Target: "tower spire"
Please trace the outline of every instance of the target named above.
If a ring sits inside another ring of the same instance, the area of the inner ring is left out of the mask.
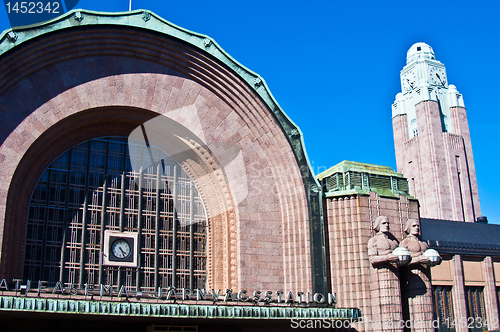
[[[407,51],[407,63],[400,73],[402,91],[396,95],[396,99],[392,106],[393,127],[397,166],[398,171],[408,178],[410,194],[419,199],[421,206],[421,217],[474,222],[480,215],[479,199],[469,130],[463,98],[454,85],[449,85],[445,65],[437,60],[433,48],[424,43],[416,43]]]

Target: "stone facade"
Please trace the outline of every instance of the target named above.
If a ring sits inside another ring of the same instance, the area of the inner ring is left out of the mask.
[[[393,118],[394,138],[398,171],[406,176],[409,182],[410,193],[419,199],[421,203],[421,216],[431,218],[474,222],[480,215],[480,210],[476,179],[469,131],[464,107],[454,107],[450,110],[453,121],[454,133],[443,132],[438,101],[423,101],[416,105],[417,122],[419,130],[417,136],[409,139],[406,125],[407,121],[407,115],[398,115]]]
[[[403,230],[408,219],[419,219],[419,202],[403,191],[394,189],[395,192],[378,187],[380,177],[402,179],[401,175],[385,167],[345,161],[317,176],[326,187],[330,177],[345,178],[346,174],[353,170],[369,179],[364,191],[361,186],[353,190],[344,188],[326,191],[324,204],[325,214],[325,225],[327,237],[327,256],[332,290],[337,293],[338,305],[345,307],[356,307],[362,309],[363,323],[354,324],[356,331],[404,331],[399,325],[402,320],[425,321],[432,321],[431,293],[428,267],[419,268],[425,277],[426,291],[420,296],[422,305],[417,304],[413,291],[422,284],[422,278],[418,276],[412,277],[412,270],[405,266],[385,265],[381,267],[372,267],[368,254],[368,241],[374,236],[373,223],[378,216],[387,216],[390,224],[390,231],[397,241],[401,242],[405,238]],[[432,331],[428,327],[417,331]],[[370,175],[376,176],[370,181]]]
[[[409,181],[410,194],[419,199],[421,206],[421,217],[428,218],[475,222],[481,215],[476,176],[469,129],[463,99],[454,86],[448,83],[444,65],[436,59],[432,48],[424,43],[417,43],[408,50],[407,64],[401,72],[402,88],[403,92],[398,94],[393,105],[393,128],[397,167],[398,172],[402,173]]]
[[[480,214],[470,139],[465,110],[462,106],[451,107],[449,111],[453,132],[443,132],[438,101],[425,99],[415,106],[418,134],[410,139],[407,114],[397,114],[393,119],[398,168],[410,181],[388,167],[351,162],[343,162],[314,178],[306,156],[300,131],[275,102],[262,79],[239,64],[209,38],[174,26],[149,12],[138,11],[113,15],[85,12],[76,18],[70,12],[41,29],[17,30],[15,41],[4,34],[0,42],[0,218],[0,279],[11,280],[23,276],[28,213],[33,191],[45,169],[65,151],[87,140],[107,136],[127,136],[136,131],[170,142],[163,151],[172,156],[182,155],[178,162],[199,191],[208,217],[206,251],[206,288],[229,294],[234,290],[293,292],[292,297],[308,297],[316,292],[336,292],[337,307],[353,309],[315,308],[302,301],[299,308],[284,308],[285,303],[272,307],[268,303],[240,304],[244,309],[226,305],[220,311],[213,305],[159,303],[155,297],[120,304],[121,299],[108,298],[99,305],[85,294],[50,294],[32,300],[17,290],[2,289],[2,310],[26,310],[25,317],[31,319],[29,306],[36,305],[39,312],[44,310],[42,302],[53,306],[53,315],[75,311],[76,300],[87,309],[84,314],[108,314],[108,306],[112,307],[122,326],[127,325],[123,317],[132,313],[141,317],[137,329],[148,323],[163,323],[159,311],[156,318],[145,317],[159,308],[165,312],[163,319],[177,317],[178,310],[193,311],[206,330],[225,324],[222,317],[239,319],[238,328],[254,318],[287,330],[286,320],[293,318],[322,318],[343,315],[339,320],[351,318],[361,310],[363,321],[353,324],[354,331],[402,331],[401,321],[431,322],[431,285],[453,286],[453,310],[458,318],[467,316],[466,291],[467,286],[484,286],[487,319],[498,319],[498,301],[496,295],[500,286],[500,263],[492,256],[481,259],[451,255],[442,265],[431,270],[425,265],[401,266],[392,262],[378,266],[370,262],[369,241],[375,237],[374,222],[380,215],[388,218],[395,244],[405,240],[404,229],[409,219],[419,220],[421,215],[473,222]],[[260,329],[264,323],[251,322],[250,330]],[[411,194],[422,200],[423,208],[419,214],[419,203]],[[412,331],[432,331],[428,326]]]
[[[467,325],[472,322],[476,323],[476,318],[488,323],[483,328],[491,330],[500,328],[499,317],[498,291],[500,288],[500,262],[498,258],[473,256],[465,254],[461,255],[457,254],[453,255],[447,254],[443,254],[443,261],[441,265],[431,268],[432,283],[433,287],[450,287],[453,306],[453,316],[449,319],[454,322],[455,326],[457,332],[464,332],[468,331]],[[482,289],[482,297],[484,307],[481,308],[483,316],[476,317],[470,313],[469,302],[466,294],[469,287]]]
[[[197,183],[209,216],[209,229],[207,249],[208,287],[218,289],[282,289],[286,291],[313,291],[309,212],[307,195],[302,171],[287,133],[278,119],[280,111],[270,108],[255,89],[265,90],[263,83],[250,86],[240,74],[206,51],[222,55],[220,48],[212,43],[203,44],[204,37],[192,35],[191,39],[204,46],[195,46],[175,37],[150,32],[156,23],[165,29],[177,30],[154,16],[146,24],[139,13],[131,14],[128,26],[99,26],[97,17],[87,13],[80,23],[69,14],[54,23],[64,27],[51,33],[35,36],[18,31],[17,45],[6,45],[13,48],[1,56],[0,109],[0,233],[1,253],[0,274],[9,280],[22,275],[27,210],[32,190],[43,171],[56,157],[74,145],[94,137],[118,135],[126,136],[151,119],[161,118],[188,133],[176,140],[192,153],[182,166],[195,179],[205,179]],[[231,145],[240,159],[242,168],[223,167],[231,163],[226,145]],[[84,28],[65,29],[65,21]],[[179,30],[177,36],[190,35]],[[293,136],[300,141],[300,131]],[[240,68],[239,73],[251,75]],[[144,29],[133,25],[148,25]],[[12,43],[4,38],[3,43]]]

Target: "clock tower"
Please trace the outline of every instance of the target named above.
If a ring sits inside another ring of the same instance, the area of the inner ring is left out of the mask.
[[[433,49],[425,43],[416,43],[408,50],[406,65],[400,72],[402,92],[397,94],[396,99],[392,107],[392,113],[397,169],[408,179],[410,193],[418,199],[421,205],[421,217],[473,222],[480,216],[480,206],[469,130],[463,98],[454,85],[449,84],[444,64],[436,59]]]

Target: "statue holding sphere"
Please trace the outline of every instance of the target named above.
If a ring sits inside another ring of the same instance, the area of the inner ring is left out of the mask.
[[[390,233],[389,218],[386,216],[379,216],[374,220],[373,227],[375,234],[368,242],[368,255],[370,263],[370,286],[372,306],[372,314],[382,321],[387,322],[391,327],[385,327],[382,329],[374,329],[374,331],[379,331],[402,332],[402,328],[398,327],[398,322],[402,321],[402,309],[401,294],[399,278],[399,270],[398,266],[405,263],[410,259],[410,255],[406,249],[398,247],[398,240]]]
[[[409,219],[406,223],[404,231],[406,235],[405,239],[401,242],[400,246],[407,249],[410,253],[411,257],[410,265],[421,264],[433,266],[437,265],[441,262],[441,258],[437,252],[433,249],[429,249],[427,244],[421,240],[420,235],[420,224],[418,220],[414,219]]]
[[[390,232],[389,220],[387,216],[380,216],[375,219],[373,226],[373,230],[377,233],[368,241],[368,252],[370,263],[374,266],[380,266],[386,263],[392,264],[403,265],[406,263],[407,257],[408,255],[406,250],[398,247],[398,242]]]

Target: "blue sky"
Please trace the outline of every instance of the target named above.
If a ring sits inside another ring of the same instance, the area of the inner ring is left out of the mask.
[[[498,176],[500,161],[500,146],[497,141],[500,130],[500,106],[497,99],[500,74],[500,38],[499,1],[342,1],[254,1],[250,2],[218,0],[206,1],[145,1],[133,0],[132,9],[148,9],[179,26],[211,36],[235,59],[264,78],[279,104],[303,132],[307,150],[313,169],[317,173],[345,159],[390,166],[396,169],[392,130],[391,107],[396,94],[400,92],[399,73],[406,62],[406,52],[414,42],[425,42],[432,46],[438,60],[446,65],[449,84],[455,84],[459,92],[463,94],[470,127],[482,212],[491,222],[500,224],[500,194]],[[75,7],[100,11],[128,11],[129,1],[105,1],[83,0]],[[3,6],[0,10],[0,31],[10,27]]]

